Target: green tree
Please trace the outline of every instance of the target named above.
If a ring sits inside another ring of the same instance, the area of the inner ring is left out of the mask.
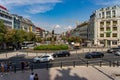
[[[17,41],[21,43],[26,40],[27,36],[27,32],[26,32],[23,30],[16,30],[15,39],[16,43]]]
[[[32,32],[27,32],[27,39],[25,40],[30,41],[35,41],[35,34]]]
[[[8,29],[5,35],[5,42],[15,42],[16,40],[15,36],[16,32],[16,30],[12,29],[9,30]]]
[[[4,37],[5,33],[6,35],[7,29],[4,25],[3,21],[1,19],[0,22],[0,42],[4,42],[5,38]]]
[[[43,40],[39,37],[35,37],[35,41],[37,42],[41,42]]]
[[[66,40],[69,42],[81,42],[81,38],[77,37],[72,37],[74,36],[70,37]]]

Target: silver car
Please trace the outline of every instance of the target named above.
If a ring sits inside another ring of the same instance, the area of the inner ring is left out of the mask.
[[[54,60],[53,56],[49,54],[44,54],[46,55],[39,56],[34,58],[33,61],[34,62],[50,62]]]
[[[115,54],[116,56],[120,56],[120,51],[116,51]]]

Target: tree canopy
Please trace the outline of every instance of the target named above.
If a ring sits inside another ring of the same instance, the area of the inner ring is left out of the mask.
[[[15,42],[13,43],[18,42],[22,43],[24,41],[35,41],[36,39],[36,37],[34,33],[32,32],[27,32],[23,30],[7,29],[8,28],[6,28],[2,20],[0,20],[0,42]],[[37,40],[38,42],[38,37]],[[39,39],[40,41],[40,38]]]

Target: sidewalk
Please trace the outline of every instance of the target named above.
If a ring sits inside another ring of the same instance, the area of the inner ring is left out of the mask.
[[[39,80],[120,80],[120,67],[114,67],[102,66],[104,67],[92,66],[87,67],[85,66],[78,66],[74,68],[72,67],[65,67],[61,68],[57,67],[55,68],[51,68],[47,70],[48,69],[42,69],[34,70],[34,73],[38,73],[39,77]],[[0,77],[0,80],[29,80],[29,76],[31,72],[30,71],[26,71],[23,73],[20,71],[19,71],[15,73],[14,72],[10,72],[10,73],[5,75],[2,77]],[[116,75],[118,76],[115,76]]]

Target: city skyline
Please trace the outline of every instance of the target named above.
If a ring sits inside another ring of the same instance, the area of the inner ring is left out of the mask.
[[[83,0],[51,0],[38,0],[33,2],[32,0],[21,0],[23,1],[15,0],[10,1],[6,0],[0,0],[0,4],[6,7],[10,12],[10,13],[17,14],[30,19],[33,21],[35,25],[50,31],[52,31],[52,29],[57,28],[55,31],[56,33],[60,33],[68,29],[69,28],[75,28],[76,24],[77,21],[78,23],[78,24],[84,21],[89,20],[89,16],[96,10],[103,7],[107,7],[112,5],[116,5],[120,3],[120,0],[105,0],[107,1],[101,0]]]

